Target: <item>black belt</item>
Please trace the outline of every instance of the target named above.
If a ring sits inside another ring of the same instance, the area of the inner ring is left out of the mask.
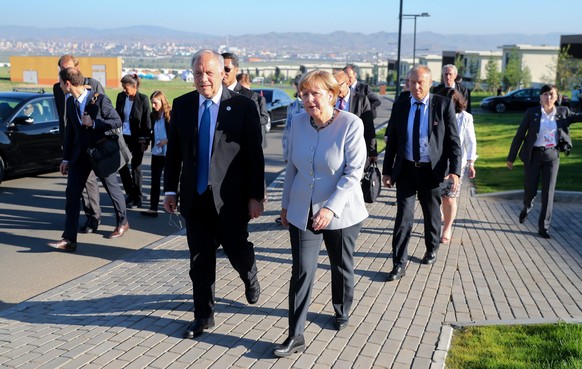
[[[431,163],[429,162],[415,162],[407,160],[404,162],[411,166],[417,168],[427,168],[431,167]]]
[[[556,148],[557,147],[552,147],[534,146],[533,149],[533,151],[538,151],[543,152],[547,150],[555,150]]]

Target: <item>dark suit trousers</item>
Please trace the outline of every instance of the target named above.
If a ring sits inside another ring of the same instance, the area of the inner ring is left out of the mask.
[[[553,202],[560,162],[558,150],[551,149],[540,151],[534,147],[529,164],[524,166],[524,207],[528,213],[531,211],[534,199],[537,194],[539,180],[541,175],[542,188],[541,192],[542,198],[542,204],[538,224],[538,230],[549,230],[553,209]]]
[[[216,250],[221,244],[234,270],[235,269],[246,286],[254,284],[257,280],[257,269],[253,244],[247,240],[248,236],[248,224],[249,220],[248,211],[237,214],[219,215],[216,210],[211,190],[208,190],[201,195],[196,194],[192,206],[193,212],[186,220],[188,246],[190,251],[190,269],[189,274],[193,284],[194,315],[196,319],[205,319],[213,317],[215,301],[216,258]]]
[[[132,155],[130,163],[131,167],[131,172],[128,165],[123,166],[119,171],[123,186],[126,193],[130,200],[137,202],[141,201],[143,197],[142,188],[143,182],[142,167],[141,169],[144,153],[142,150],[142,146],[136,137],[124,135],[124,139]]]
[[[154,210],[158,210],[160,196],[161,180],[161,176],[164,168],[165,160],[165,156],[157,155],[151,155],[151,182],[150,201],[150,205],[149,209]]]
[[[83,210],[86,216],[88,221],[93,220],[94,224],[98,224],[101,217],[100,200],[99,187],[95,173],[91,171],[86,181],[85,190],[82,195],[83,205]]]
[[[66,212],[65,229],[62,238],[72,241],[76,241],[78,232],[80,209],[81,205],[80,197],[89,175],[92,171],[88,156],[83,152],[76,161],[70,165],[67,181],[65,214]],[[107,192],[112,200],[116,216],[116,226],[126,225],[127,221],[125,200],[117,179],[116,172],[105,178],[100,178]]]
[[[314,232],[310,230],[303,231],[292,225],[289,227],[293,262],[289,293],[289,336],[303,335],[305,327],[312,288],[317,268],[317,263],[322,241],[324,242],[328,253],[331,268],[332,286],[332,302],[334,310],[336,316],[347,319],[352,305],[354,293],[354,267],[353,254],[357,237],[363,223],[359,223],[353,226],[343,229]]]
[[[405,161],[403,166],[403,170],[396,184],[397,210],[392,244],[393,248],[393,266],[405,267],[408,260],[408,246],[414,221],[414,211],[416,198],[417,194],[423,212],[424,222],[424,234],[426,249],[429,252],[436,252],[438,248],[440,240],[441,226],[440,206],[441,202],[439,182],[435,178],[430,167],[416,168],[411,162]]]

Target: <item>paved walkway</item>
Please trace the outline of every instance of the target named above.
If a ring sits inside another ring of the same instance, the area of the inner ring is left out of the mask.
[[[401,281],[386,283],[385,279],[391,268],[391,241],[395,212],[394,191],[384,189],[378,203],[369,205],[370,218],[366,221],[355,252],[356,294],[349,327],[339,333],[333,330],[329,265],[325,251],[321,253],[305,335],[309,346],[304,353],[283,359],[271,357],[272,344],[283,341],[287,333],[287,297],[291,260],[287,231],[273,222],[279,210],[282,184],[280,179],[273,184],[265,215],[250,224],[251,238],[256,246],[262,293],[259,303],[253,306],[246,305],[243,285],[220,249],[217,268],[217,287],[216,327],[196,340],[181,340],[184,327],[192,319],[191,286],[188,276],[188,252],[183,231],[133,253],[127,260],[117,261],[0,313],[0,367],[5,368],[222,368],[408,368],[429,369],[442,368],[454,324],[533,322],[582,319],[582,203],[556,202],[551,241],[537,236],[538,203],[525,224],[517,223],[520,201],[485,197],[472,197],[465,185],[451,244],[442,246],[436,264],[429,266],[419,264],[423,253],[422,222],[417,220],[409,248],[412,256],[405,276]]]

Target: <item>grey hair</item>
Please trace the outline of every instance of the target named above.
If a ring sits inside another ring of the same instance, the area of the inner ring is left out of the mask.
[[[216,60],[219,64],[219,67],[222,72],[224,69],[224,59],[222,55],[221,54],[209,49],[201,49],[194,54],[191,61],[191,65],[192,69],[194,69],[194,65],[197,61],[197,59],[201,57],[203,55],[212,55]]]
[[[458,75],[458,70],[456,66],[452,64],[445,64],[442,69],[442,73],[443,73],[447,70],[445,69],[451,68],[453,70],[454,74]]]
[[[429,74],[427,75],[431,78],[429,79],[432,80],[432,73],[429,67],[425,65],[416,65],[410,70],[408,76],[409,76],[413,73],[421,74],[422,73]]]

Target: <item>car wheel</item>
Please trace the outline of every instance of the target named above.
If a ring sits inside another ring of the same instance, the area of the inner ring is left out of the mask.
[[[265,126],[265,129],[266,133],[269,133],[272,127],[271,120],[272,122],[271,117],[271,113],[269,113],[268,118],[268,120]]]
[[[0,155],[0,184],[4,179],[5,173],[6,167],[5,169],[5,164],[3,159]]]
[[[495,111],[498,113],[503,113],[505,112],[507,108],[505,103],[497,103],[495,106]]]

